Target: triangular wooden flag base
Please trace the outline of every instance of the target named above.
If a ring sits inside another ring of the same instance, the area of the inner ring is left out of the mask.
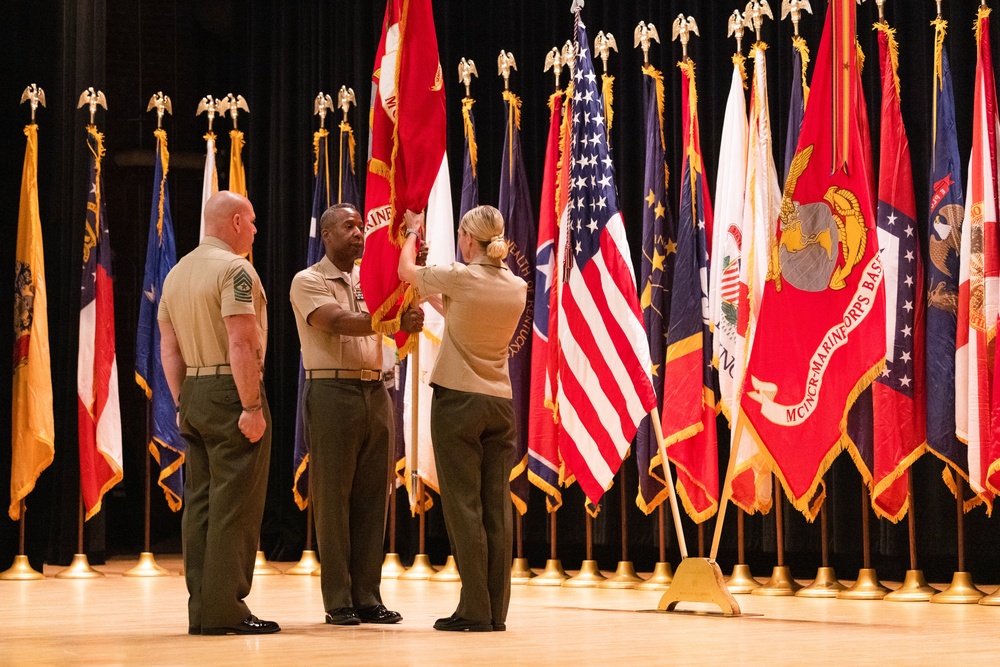
[[[713,559],[689,557],[682,560],[673,577],[673,582],[661,598],[658,609],[672,612],[680,602],[697,602],[714,604],[720,607],[725,616],[740,616],[741,612],[737,601],[729,592],[717,563]]]

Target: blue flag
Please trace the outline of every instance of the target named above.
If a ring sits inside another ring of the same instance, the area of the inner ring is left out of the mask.
[[[927,390],[927,444],[935,454],[963,476],[968,477],[967,447],[956,438],[955,375],[955,362],[961,228],[964,215],[964,200],[961,167],[957,141],[953,91],[948,57],[943,45],[947,23],[939,18],[934,23],[936,29],[934,94],[936,121],[933,142],[933,155],[930,173],[931,199],[930,203],[927,276],[926,345],[925,363]]]
[[[463,170],[463,181],[460,210],[458,220],[458,224],[467,212],[479,205],[477,166],[477,146],[475,132],[475,121],[472,109],[474,102],[473,98],[465,97],[462,102],[463,125],[465,138],[464,145]],[[456,261],[464,261],[460,248],[456,245]]]
[[[787,132],[786,136],[784,170],[783,175],[787,178],[792,160],[797,147],[805,110],[805,97],[808,93],[806,74],[809,60],[809,52],[805,40],[797,35],[793,40],[793,58],[792,69],[793,75],[790,98]]]
[[[529,487],[527,471],[529,397],[531,378],[531,341],[533,321],[536,237],[536,222],[531,211],[531,202],[520,142],[520,120],[521,100],[508,90],[503,92],[507,113],[507,124],[502,158],[499,194],[499,208],[505,223],[505,234],[510,248],[506,262],[512,272],[527,282],[526,306],[510,344],[509,353],[509,367],[517,434],[515,464],[510,476],[512,500],[522,516],[527,510]],[[463,206],[466,192],[463,188]]]
[[[644,195],[640,302],[647,336],[649,340],[653,384],[658,406],[662,402],[666,353],[666,329],[670,314],[670,291],[676,254],[676,230],[666,193],[665,147],[663,125],[664,86],[662,73],[648,64],[643,67],[644,110],[646,123]],[[668,495],[653,422],[647,415],[639,426],[636,443],[639,487],[637,505],[647,514],[651,513]]]
[[[143,297],[140,302],[136,349],[136,380],[151,402],[151,421],[149,427],[149,451],[160,466],[158,482],[165,494],[168,505],[173,511],[181,510],[183,493],[183,468],[186,446],[179,433],[174,402],[162,367],[160,355],[160,335],[157,318],[163,283],[167,275],[176,262],[176,253],[167,179],[169,156],[167,149],[167,136],[164,130],[158,128],[154,133],[157,141],[151,212],[143,285]]]

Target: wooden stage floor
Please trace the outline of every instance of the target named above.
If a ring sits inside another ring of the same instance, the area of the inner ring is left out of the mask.
[[[457,601],[459,584],[384,580],[382,588],[385,603],[405,616],[399,625],[344,628],[324,625],[318,577],[288,575],[256,578],[248,602],[255,615],[281,623],[281,634],[252,637],[204,637],[187,635],[186,594],[178,557],[160,557],[157,562],[174,573],[168,577],[145,579],[119,576],[135,561],[113,561],[99,568],[107,577],[86,581],[54,579],[57,568],[47,568],[45,581],[0,583],[0,665],[320,665],[325,664],[392,665],[719,665],[744,664],[829,665],[862,664],[907,665],[990,664],[1000,644],[1000,608],[975,605],[949,605],[737,596],[745,616],[736,619],[704,614],[666,614],[654,612],[661,594],[653,592],[513,586],[507,633],[447,633],[432,630],[433,620],[451,614]]]

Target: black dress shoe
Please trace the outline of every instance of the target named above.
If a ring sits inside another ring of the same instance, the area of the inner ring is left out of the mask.
[[[396,611],[389,610],[382,604],[372,606],[358,609],[356,614],[362,623],[386,624],[397,623],[402,620],[402,616]]]
[[[190,635],[200,635],[202,634],[200,626],[189,626],[188,633]]]
[[[506,631],[506,627],[505,623],[501,622],[502,623],[493,623],[492,625],[494,633],[495,632],[501,632]]]
[[[329,611],[326,615],[325,623],[333,625],[350,626],[359,625],[361,621],[354,609],[350,607],[338,608]]]
[[[201,628],[200,634],[205,635],[227,635],[231,634],[244,635],[267,634],[276,633],[280,631],[280,626],[275,622],[258,619],[255,615],[250,615],[240,623],[234,626],[229,627]]]
[[[461,632],[465,631],[474,632],[488,632],[493,631],[493,624],[489,621],[474,621],[455,615],[446,618],[438,619],[433,626],[435,630]]]

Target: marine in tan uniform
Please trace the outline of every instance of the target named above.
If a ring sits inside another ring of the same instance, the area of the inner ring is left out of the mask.
[[[526,304],[526,281],[512,274],[503,261],[508,251],[500,211],[490,206],[479,206],[465,214],[459,226],[458,243],[467,264],[419,267],[415,263],[416,241],[424,216],[406,212],[407,239],[399,263],[399,278],[414,285],[422,297],[440,294],[445,323],[440,353],[429,379],[435,390],[431,410],[431,430],[445,522],[463,586],[455,614],[438,620],[433,628],[446,631],[504,631],[510,595],[510,572],[512,557],[512,516],[509,481],[515,450],[515,425],[508,365],[508,346]]]
[[[267,634],[280,631],[279,624],[254,617],[243,600],[250,592],[264,505],[271,444],[270,417],[262,382],[267,333],[266,300],[259,276],[244,256],[251,250],[256,229],[254,208],[244,196],[225,191],[214,194],[205,207],[205,236],[201,244],[178,262],[165,279],[158,317],[161,336],[161,357],[166,378],[179,411],[179,428],[187,446],[183,532],[184,572],[189,595],[189,633],[209,635],[232,634]]]
[[[359,269],[356,263],[364,249],[363,224],[359,213],[351,204],[339,204],[327,209],[320,221],[320,232],[326,253],[318,263],[298,273],[292,281],[290,295],[300,340],[306,380],[304,408],[309,447],[310,492],[321,562],[321,586],[327,624],[352,626],[361,623],[396,623],[403,617],[383,606],[380,591],[385,516],[389,477],[389,448],[395,437],[390,400],[382,376],[382,337],[372,331],[370,316],[359,287]],[[415,307],[402,314],[401,329],[412,333],[422,330],[423,313]]]

